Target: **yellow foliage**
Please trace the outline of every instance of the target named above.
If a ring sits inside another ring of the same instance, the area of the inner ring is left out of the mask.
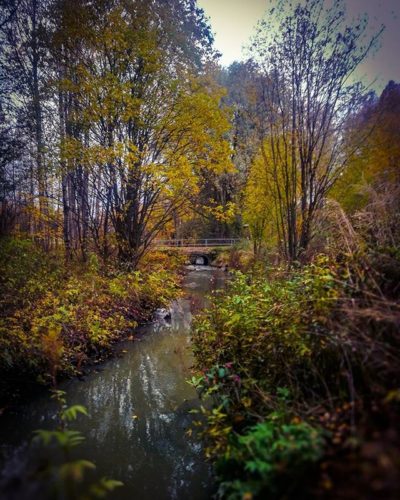
[[[272,239],[275,229],[275,221],[276,213],[274,203],[274,193],[271,186],[273,178],[270,165],[266,162],[265,150],[264,148],[264,155],[258,154],[251,167],[245,188],[244,195],[244,207],[243,214],[244,222],[248,224],[249,228],[256,252],[260,250],[261,245],[266,243],[267,238]]]

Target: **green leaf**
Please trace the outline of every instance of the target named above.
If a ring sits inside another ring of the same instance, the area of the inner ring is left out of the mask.
[[[74,405],[65,409],[61,414],[61,419],[67,421],[71,421],[76,420],[78,414],[82,414],[86,416],[89,416],[87,410],[84,406],[80,405]]]

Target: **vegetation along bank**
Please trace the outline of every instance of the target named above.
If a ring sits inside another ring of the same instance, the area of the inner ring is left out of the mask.
[[[155,309],[169,304],[179,293],[180,272],[183,262],[182,257],[171,252],[149,254],[138,269],[131,271],[112,266],[101,265],[95,254],[91,255],[87,263],[65,265],[61,254],[44,252],[29,240],[10,238],[1,242],[0,264],[3,271],[1,278],[0,361],[1,382],[0,389],[5,397],[15,393],[16,386],[38,382],[55,385],[62,376],[80,375],[88,363],[97,362],[112,353],[113,343],[124,338],[134,336],[134,327],[150,319]]]

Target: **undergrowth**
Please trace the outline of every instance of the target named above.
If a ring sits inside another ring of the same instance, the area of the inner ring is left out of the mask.
[[[168,303],[178,292],[178,270],[182,262],[178,256],[153,253],[144,260],[142,269],[131,272],[122,271],[116,267],[101,268],[97,256],[91,255],[88,263],[66,267],[59,256],[46,254],[29,240],[3,239],[0,245],[1,288],[0,309],[0,373],[7,386],[15,379],[26,379],[32,375],[42,381],[54,385],[57,375],[71,375],[79,373],[83,365],[90,359],[102,357],[110,351],[113,343],[125,335],[132,335],[132,329],[150,317],[155,308]]]
[[[225,291],[214,294],[210,308],[197,318],[193,338],[197,372],[191,382],[207,402],[202,409],[207,424],[198,423],[206,438],[208,456],[214,460],[219,481],[219,497],[228,499],[317,497],[337,498],[336,481],[345,474],[342,463],[346,463],[348,485],[342,487],[341,498],[351,498],[350,481],[363,483],[354,490],[366,494],[365,498],[382,495],[388,498],[400,487],[394,471],[398,470],[399,437],[394,424],[399,415],[400,373],[397,362],[400,345],[398,292],[391,276],[393,268],[399,269],[400,262],[390,249],[371,252],[365,249],[349,254],[337,254],[336,258],[320,255],[310,264],[297,270],[271,269],[262,275],[237,273]],[[375,475],[381,479],[372,484]]]

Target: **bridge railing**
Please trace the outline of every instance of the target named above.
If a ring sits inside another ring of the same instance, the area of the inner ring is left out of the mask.
[[[241,240],[238,238],[208,238],[204,239],[175,239],[155,240],[155,246],[174,247],[209,247],[226,246],[230,246],[234,245]]]

